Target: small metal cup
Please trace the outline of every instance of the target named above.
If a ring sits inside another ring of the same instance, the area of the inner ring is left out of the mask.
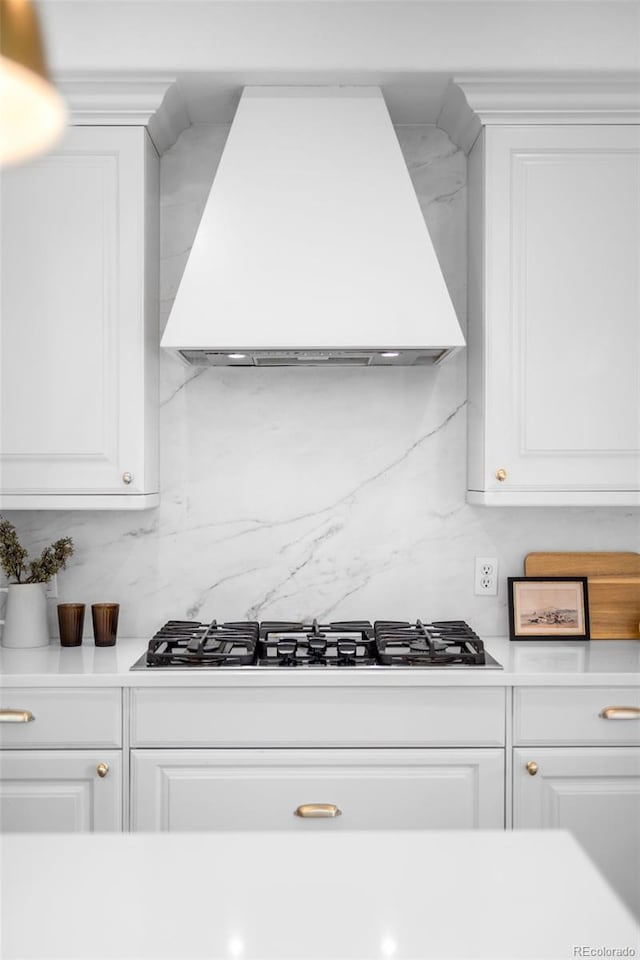
[[[64,647],[72,647],[82,645],[85,610],[85,604],[79,603],[62,603],[57,605],[57,609],[60,639],[60,645]]]
[[[95,645],[101,647],[115,646],[116,641],[119,610],[119,604],[115,603],[98,603],[92,605],[92,617]]]

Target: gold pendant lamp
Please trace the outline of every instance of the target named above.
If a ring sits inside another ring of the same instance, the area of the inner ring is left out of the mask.
[[[35,10],[29,0],[0,0],[0,165],[7,165],[19,163],[47,150],[61,134],[66,122],[67,112],[63,101],[48,77],[39,27]]]

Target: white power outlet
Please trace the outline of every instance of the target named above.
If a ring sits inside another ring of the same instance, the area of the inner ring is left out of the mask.
[[[57,599],[58,597],[57,575],[55,573],[49,582],[47,582],[45,586],[45,597],[48,599]]]
[[[475,558],[475,577],[474,581],[475,585],[474,589],[475,595],[497,595],[498,577],[498,563],[497,558]]]

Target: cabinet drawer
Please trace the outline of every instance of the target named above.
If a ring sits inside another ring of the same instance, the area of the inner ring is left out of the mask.
[[[640,740],[640,713],[636,716],[613,716],[607,720],[601,712],[608,707],[634,707],[640,710],[640,690],[634,687],[620,688],[602,688],[521,688],[514,691],[514,741],[515,745],[540,744],[616,745],[635,744]]]
[[[138,747],[231,747],[254,746],[289,747],[302,746],[351,747],[502,746],[505,741],[505,709],[503,688],[365,687],[300,687],[152,688],[133,689],[131,723],[131,743]]]
[[[270,830],[437,829],[504,828],[504,752],[498,749],[454,750],[286,750],[137,750],[132,752],[132,829],[174,831],[246,829]],[[301,816],[325,812],[326,817]]]
[[[32,714],[34,719],[28,722],[0,722],[0,744],[3,748],[80,747],[84,746],[107,747],[120,747],[122,743],[122,709],[120,689],[101,688],[67,689],[14,688],[0,692],[0,711],[27,711]]]

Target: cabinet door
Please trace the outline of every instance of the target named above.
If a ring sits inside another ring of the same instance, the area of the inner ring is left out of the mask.
[[[628,906],[640,917],[640,749],[631,747],[613,748],[533,748],[514,750],[514,828],[550,828],[570,830]],[[537,764],[537,772],[532,776],[526,766],[531,760]]]
[[[157,415],[157,349],[158,159],[144,127],[70,128],[60,148],[36,162],[2,173],[1,315],[1,448],[2,508],[143,507],[157,502],[157,455],[154,419]]]
[[[474,149],[470,165],[470,281],[469,358],[469,500],[493,504],[638,503],[640,498],[640,313],[638,258],[640,247],[640,134],[634,126],[527,126],[487,127]]]
[[[112,751],[59,751],[6,751],[0,754],[0,829],[4,832],[73,832],[116,831],[122,828],[122,766],[121,753]],[[100,768],[105,776],[100,776],[97,768],[102,763],[108,769]]]
[[[504,828],[504,762],[502,749],[448,750],[298,750],[132,750],[132,829],[141,830],[299,829],[304,830]],[[324,819],[296,816],[294,811],[308,804],[327,804],[341,811],[340,815]]]

